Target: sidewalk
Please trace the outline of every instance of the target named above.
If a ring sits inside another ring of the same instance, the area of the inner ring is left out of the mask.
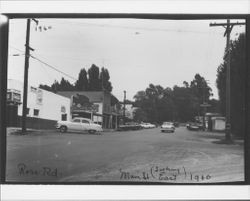
[[[7,127],[6,130],[6,134],[7,136],[15,134],[17,135],[21,135],[22,134],[22,130],[21,132],[22,128],[20,127]],[[31,133],[40,133],[40,134],[46,131],[56,131],[56,129],[33,129],[27,128],[26,134]],[[103,129],[103,132],[114,132],[117,130],[115,129]]]
[[[12,135],[21,135],[22,133],[22,128],[20,127],[7,127],[6,130],[6,134],[7,136]],[[26,134],[31,133],[43,133],[45,131],[53,131],[50,129],[47,130],[43,129],[33,129],[27,128],[26,130]]]

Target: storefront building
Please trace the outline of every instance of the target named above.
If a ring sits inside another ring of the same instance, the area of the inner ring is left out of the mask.
[[[120,115],[119,114],[119,102],[111,93],[103,91],[63,91],[57,93],[68,98],[70,98],[71,101],[70,106],[71,118],[78,117],[82,117],[91,119],[94,122],[100,124],[104,128],[112,129],[116,129],[118,127]]]

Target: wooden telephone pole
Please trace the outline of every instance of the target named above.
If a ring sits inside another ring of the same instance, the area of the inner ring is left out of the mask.
[[[225,36],[227,37],[226,44],[226,53],[225,58],[227,62],[226,79],[226,121],[225,140],[229,142],[233,141],[232,140],[231,131],[231,123],[230,119],[231,115],[230,106],[230,96],[231,98],[230,91],[230,84],[231,86],[230,79],[230,57],[230,34],[234,26],[243,25],[245,25],[245,23],[240,23],[238,22],[234,23],[230,23],[230,21],[228,18],[227,23],[210,23],[210,26],[221,26],[225,28],[224,38]]]
[[[30,47],[30,27],[31,19],[27,19],[26,39],[25,50],[25,60],[24,73],[24,77],[23,94],[23,101],[22,118],[22,133],[24,134],[26,131],[26,125],[27,107],[27,98],[28,78],[29,60],[30,54],[30,50],[34,51],[34,49]],[[37,25],[38,23],[38,21],[34,19],[31,20],[35,21]]]
[[[27,96],[28,78],[28,71],[29,65],[30,49],[29,45],[30,37],[30,19],[27,19],[26,39],[25,50],[25,59],[24,76],[23,94],[23,101],[22,118],[22,133],[24,134],[26,131],[26,124],[27,106]]]

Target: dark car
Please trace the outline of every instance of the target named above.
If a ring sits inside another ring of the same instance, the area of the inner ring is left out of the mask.
[[[135,130],[137,130],[142,129],[141,125],[135,122],[128,122],[123,125],[120,125],[118,128],[119,131]]]
[[[200,130],[200,125],[198,123],[194,123],[190,122],[192,123],[188,123],[186,126],[188,130],[196,131]]]

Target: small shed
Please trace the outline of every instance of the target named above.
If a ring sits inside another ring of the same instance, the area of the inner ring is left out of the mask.
[[[211,118],[212,122],[212,130],[215,131],[224,131],[225,129],[226,122],[225,117],[213,117]]]

